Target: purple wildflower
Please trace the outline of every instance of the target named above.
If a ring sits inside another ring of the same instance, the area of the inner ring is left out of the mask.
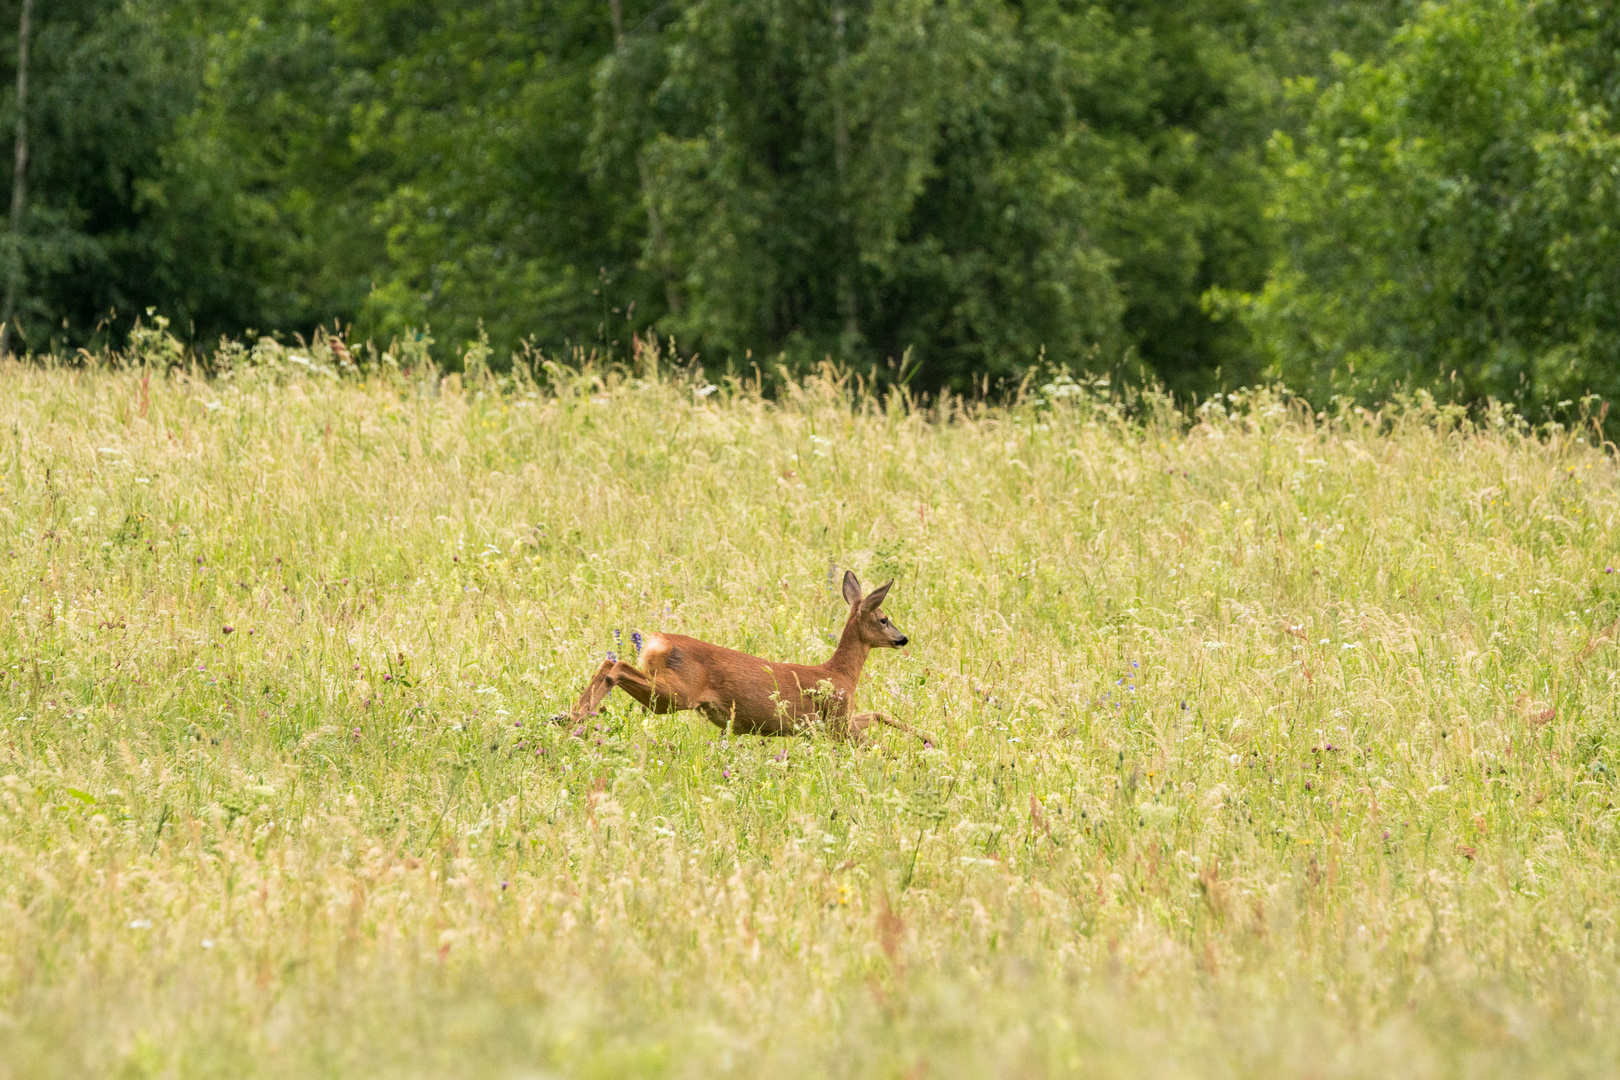
[[[616,652],[610,649],[606,654],[606,659],[610,662],[616,662],[618,658]]]
[[[632,630],[631,635],[632,644],[639,660],[642,649],[644,640],[643,636],[639,630]]]

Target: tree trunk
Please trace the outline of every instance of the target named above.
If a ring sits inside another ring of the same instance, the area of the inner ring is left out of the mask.
[[[652,262],[665,281],[667,307],[675,314],[681,314],[683,307],[678,278],[668,259],[666,240],[659,209],[649,180],[646,162],[638,146],[636,150],[636,160],[641,192],[647,215]],[[613,27],[616,54],[622,61],[627,54],[626,36],[623,23],[622,0],[609,0],[610,17]]]
[[[845,30],[846,16],[843,4],[840,0],[832,8],[836,47],[836,65],[832,80],[832,101],[834,121],[834,150],[838,205],[837,220],[839,225],[841,254],[836,283],[837,300],[843,325],[842,342],[846,360],[850,358],[860,338],[857,298],[853,282],[854,268],[848,264],[854,254],[851,233],[850,207],[852,196],[848,179],[848,163],[850,144],[847,113],[844,100],[847,53]]]
[[[22,271],[21,246],[21,230],[25,199],[25,181],[28,156],[27,101],[30,25],[33,0],[23,0],[19,25],[17,81],[17,122],[15,144],[14,176],[10,212],[10,248],[8,262],[8,278],[3,311],[0,318],[0,356],[9,351],[12,326]]]

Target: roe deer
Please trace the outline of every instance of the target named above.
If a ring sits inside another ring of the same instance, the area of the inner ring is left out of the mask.
[[[798,734],[819,723],[837,737],[847,737],[859,744],[872,723],[880,723],[915,736],[928,745],[938,745],[937,740],[875,711],[849,715],[863,666],[872,648],[901,648],[909,641],[879,609],[893,584],[892,580],[864,596],[855,574],[845,571],[842,594],[851,609],[834,655],[825,663],[815,666],[773,662],[685,636],[659,633],[648,635],[642,651],[645,673],[625,661],[605,660],[570,712],[553,718],[560,723],[575,723],[595,714],[605,697],[617,686],[655,714],[696,709],[718,727],[746,734],[781,736]]]

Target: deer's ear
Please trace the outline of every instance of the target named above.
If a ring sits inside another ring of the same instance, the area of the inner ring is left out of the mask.
[[[852,570],[846,570],[842,584],[842,594],[847,603],[853,607],[861,600],[861,588],[858,580]]]
[[[876,611],[882,604],[894,582],[892,578],[890,580],[867,595],[862,603],[863,608],[868,611]]]

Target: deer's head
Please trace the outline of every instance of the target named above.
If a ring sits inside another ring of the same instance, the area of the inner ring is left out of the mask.
[[[863,596],[860,583],[852,571],[846,571],[843,581],[842,592],[851,609],[847,626],[853,626],[862,642],[870,648],[899,648],[908,644],[908,637],[897,628],[881,610],[881,605],[893,584],[893,579]]]

